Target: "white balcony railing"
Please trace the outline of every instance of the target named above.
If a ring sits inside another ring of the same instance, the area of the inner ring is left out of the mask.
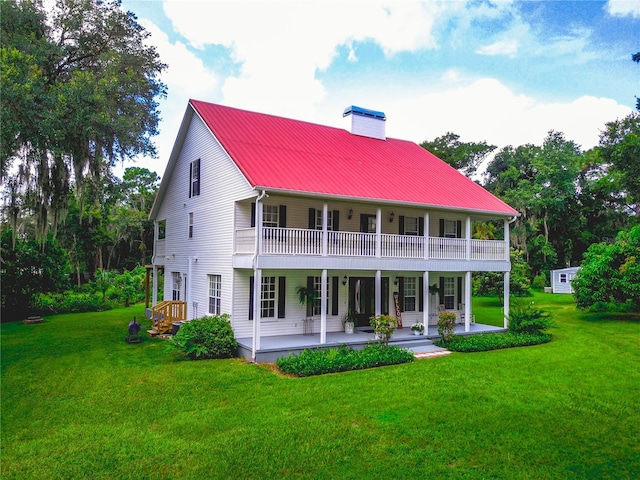
[[[446,260],[507,260],[506,242],[498,240],[469,240],[457,238],[430,237],[425,242],[425,237],[418,236],[381,234],[380,256],[391,258],[406,258]],[[261,253],[272,255],[310,255],[319,256],[324,254],[324,236],[321,230],[289,228],[263,227],[262,232]],[[326,255],[334,256],[375,257],[376,253],[377,235],[373,233],[365,233],[341,231],[327,231]],[[235,254],[249,254],[255,252],[255,228],[236,229]],[[428,250],[425,256],[425,246],[428,242]]]

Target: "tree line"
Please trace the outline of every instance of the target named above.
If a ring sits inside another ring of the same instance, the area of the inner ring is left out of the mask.
[[[148,217],[159,183],[158,173],[136,167],[126,169],[121,179],[114,176],[114,166],[139,155],[156,156],[152,138],[156,134],[159,119],[158,100],[167,94],[159,75],[165,68],[154,48],[144,43],[149,35],[130,12],[122,10],[119,0],[59,0],[47,11],[38,0],[6,0],[0,3],[0,68],[1,79],[0,178],[3,196],[1,248],[3,319],[24,314],[33,304],[37,292],[57,292],[106,278],[104,272],[130,270],[150,262],[154,228]],[[453,132],[420,144],[518,210],[521,214],[511,227],[515,291],[527,292],[528,286],[544,284],[552,268],[580,264],[592,244],[615,244],[620,232],[630,232],[640,217],[640,132],[638,112],[603,125],[599,146],[585,151],[561,132],[550,131],[540,145],[508,146],[500,149],[485,142],[463,142]],[[499,224],[475,222],[475,238],[500,238],[503,230]],[[636,272],[633,262],[624,260],[625,272]],[[638,237],[631,233],[625,241]]]

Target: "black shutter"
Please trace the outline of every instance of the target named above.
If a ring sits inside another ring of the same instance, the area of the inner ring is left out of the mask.
[[[255,216],[256,218],[256,203],[252,203],[251,206],[251,226],[252,228],[256,227]]]
[[[439,219],[439,235],[440,237],[444,237],[445,233],[444,232],[444,219]]]
[[[456,229],[457,227],[457,238],[461,238],[462,236],[462,223],[459,219],[457,222]]]
[[[444,282],[444,277],[439,277],[439,302],[440,300],[441,304],[444,304],[444,286],[445,280]]]
[[[418,235],[420,236],[424,236],[424,217],[419,217],[418,220]]]
[[[197,180],[194,187],[194,196],[198,196],[200,195],[200,191],[201,171],[201,159],[196,160]]]
[[[333,224],[332,225],[332,230],[335,231],[339,231],[339,210],[333,210],[333,216],[332,220]]]
[[[309,208],[308,223],[308,229],[312,229],[312,230],[316,228],[316,209],[312,208]]]
[[[458,277],[457,282],[457,286],[458,290],[457,295],[457,302],[458,304],[462,303],[462,277]]]
[[[399,301],[400,311],[403,312],[404,310],[404,277],[399,277],[399,283],[398,287],[399,295]]]
[[[190,163],[188,183],[189,185],[189,198],[193,197],[192,196],[192,181],[193,169],[193,165],[194,164]]]
[[[422,276],[418,278],[418,288],[419,290],[418,295],[419,303],[418,310],[422,312],[423,310],[424,312],[424,276],[423,278]]]
[[[338,315],[338,299],[339,279],[337,276],[332,276],[332,286],[331,305],[332,315]]]
[[[286,287],[286,277],[278,277],[278,309],[277,318],[285,318],[285,309]]]
[[[286,228],[286,206],[284,205],[280,205],[279,208],[279,224],[278,226],[282,228]]]
[[[404,225],[405,217],[402,215],[400,215],[398,224],[399,226],[399,235],[404,235],[405,231],[404,230]]]
[[[308,317],[312,317],[313,315],[313,310],[314,302],[312,301],[307,301],[306,308],[306,316]],[[308,293],[309,293],[313,292],[314,288],[314,277],[312,276],[308,276],[307,279],[307,289]]]
[[[249,320],[253,320],[254,311],[254,277],[252,276],[250,277],[249,288]]]

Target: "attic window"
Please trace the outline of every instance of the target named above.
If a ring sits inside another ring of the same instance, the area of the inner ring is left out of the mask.
[[[190,181],[189,198],[200,195],[200,158],[190,163]]]

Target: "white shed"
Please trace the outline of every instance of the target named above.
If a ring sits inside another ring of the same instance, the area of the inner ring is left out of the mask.
[[[567,267],[562,269],[552,270],[551,273],[551,287],[553,293],[559,293],[570,294],[574,293],[571,283],[577,272],[580,267]]]

